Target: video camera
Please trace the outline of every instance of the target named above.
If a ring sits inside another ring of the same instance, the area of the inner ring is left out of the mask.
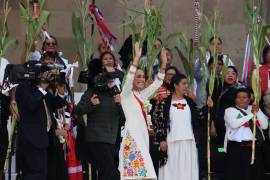
[[[113,96],[121,93],[121,91],[117,86],[116,79],[120,78],[119,77],[119,73],[117,71],[113,72],[106,72],[106,71],[102,73],[95,76],[93,83],[94,85],[94,90],[96,93],[108,91]]]
[[[21,81],[23,81],[27,80],[35,82],[44,80],[43,77],[43,73],[47,71],[50,71],[55,69],[62,70],[65,68],[64,65],[60,64],[48,64],[42,63],[38,61],[30,61],[24,64],[8,64],[5,70],[4,82],[6,80],[13,84],[17,84]],[[54,79],[57,79],[62,77],[54,77]]]

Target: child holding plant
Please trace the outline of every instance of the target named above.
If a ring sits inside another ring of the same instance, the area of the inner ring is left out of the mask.
[[[232,180],[237,180],[241,179],[243,180],[264,179],[263,176],[264,172],[262,154],[262,144],[264,140],[264,136],[262,130],[267,129],[268,125],[268,118],[262,112],[256,104],[249,105],[251,100],[251,94],[249,90],[245,88],[241,88],[236,91],[235,99],[234,97],[235,106],[226,109],[224,118],[226,127],[226,133],[224,143],[224,147],[226,152],[225,169],[225,179]],[[253,125],[254,127],[253,118],[255,113],[257,117],[256,124],[257,131],[256,136],[256,143],[255,164],[251,165],[252,142],[253,138]]]

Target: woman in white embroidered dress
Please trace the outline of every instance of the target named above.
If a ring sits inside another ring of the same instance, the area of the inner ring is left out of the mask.
[[[119,154],[119,168],[121,176],[121,180],[130,179],[157,179],[157,177],[153,165],[149,152],[149,136],[148,132],[150,125],[150,121],[147,117],[147,109],[146,105],[149,99],[162,84],[163,82],[167,59],[164,48],[162,49],[161,56],[161,62],[160,71],[156,79],[149,87],[145,88],[145,76],[144,71],[137,68],[141,54],[141,49],[137,42],[135,45],[135,56],[126,78],[121,95],[121,102],[123,110],[125,114],[126,120],[121,147]]]

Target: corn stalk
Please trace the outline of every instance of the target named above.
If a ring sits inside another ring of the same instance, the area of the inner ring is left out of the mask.
[[[133,46],[135,42],[139,42],[141,47],[145,40],[146,42],[147,40],[147,73],[148,77],[152,77],[152,68],[154,64],[157,57],[161,50],[154,47],[156,40],[160,37],[163,26],[164,28],[163,21],[163,17],[161,13],[161,11],[164,5],[164,0],[162,2],[159,8],[155,7],[151,5],[148,0],[144,0],[144,5],[145,3],[144,9],[143,11],[127,8],[130,13],[129,17],[129,21],[122,25],[127,26],[128,26],[132,34]],[[136,22],[136,20],[140,17],[142,17],[142,22],[139,26]],[[126,6],[127,5],[127,1],[123,1],[122,3]]]
[[[270,25],[266,23],[263,13],[262,4],[262,0],[246,0],[245,3],[244,10],[247,21],[247,25],[249,33],[251,37],[251,41],[253,53],[253,60],[256,67],[252,74],[252,87],[254,95],[254,101],[256,105],[259,105],[260,97],[261,99],[260,80],[259,68],[260,66],[260,59],[262,54],[262,50],[265,44],[265,37],[270,34]],[[254,124],[253,128],[253,132],[252,151],[251,164],[254,164],[255,156],[255,148],[256,126],[256,114],[254,114],[253,122]]]
[[[216,9],[214,11],[214,16],[210,19],[206,16],[202,9],[201,14],[201,35],[199,49],[199,55],[201,63],[203,66],[205,71],[207,66],[205,59],[207,51],[209,48],[209,39],[212,37],[218,37],[218,34],[221,23],[221,17]],[[214,60],[213,64],[213,68],[209,73],[209,87],[208,85],[209,97],[211,97],[212,96],[215,84],[215,82],[217,75],[216,71],[218,60],[218,56],[216,52],[216,51],[215,47],[214,49],[210,49]],[[210,112],[210,106],[208,109],[208,123],[207,130],[208,134],[207,147],[207,152],[208,172],[208,180],[211,180],[211,156],[210,151],[211,153],[210,144],[210,139],[211,141],[210,134],[211,121]]]
[[[72,28],[73,34],[75,38],[76,46],[78,55],[81,62],[84,70],[87,70],[87,66],[89,62],[91,59],[93,52],[93,37],[89,31],[91,23],[93,23],[92,18],[89,12],[88,8],[90,4],[88,0],[74,0],[74,3],[75,1],[77,7],[77,11],[72,13]]]
[[[20,14],[23,19],[25,25],[26,37],[26,42],[27,46],[26,47],[25,57],[25,61],[26,63],[29,59],[30,53],[33,45],[39,36],[43,26],[47,21],[50,14],[49,11],[45,10],[44,9],[45,0],[34,0],[30,2],[30,0],[26,0],[26,5],[21,2],[19,3],[20,13]],[[34,6],[35,4],[37,8],[34,11]]]
[[[185,34],[180,34],[182,35],[179,35],[176,41],[176,43],[175,48],[181,60],[184,67],[184,69],[188,78],[189,84],[189,86],[192,90],[194,79],[194,71],[195,73],[194,66],[195,56],[194,51],[193,40],[188,38],[187,38]]]
[[[145,20],[144,33],[146,34],[147,38],[147,67],[148,77],[150,77],[152,76],[153,64],[154,64],[157,57],[161,50],[161,49],[156,48],[154,45],[156,41],[161,35],[161,31],[163,27],[163,18],[161,13],[162,5],[160,9],[153,7],[148,6],[145,10]]]
[[[5,55],[10,48],[15,44],[17,44],[17,41],[15,40],[13,40],[9,37],[7,25],[7,19],[9,14],[11,10],[11,7],[9,5],[9,0],[3,0],[3,4],[2,5],[3,9],[1,9],[0,16],[0,63],[1,61],[1,60]]]

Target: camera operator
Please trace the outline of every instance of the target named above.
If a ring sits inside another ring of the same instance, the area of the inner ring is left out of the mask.
[[[54,95],[48,88],[53,79],[55,79],[59,74],[59,70],[55,68],[43,71],[45,67],[50,68],[49,64],[55,58],[50,54],[44,54],[42,63],[38,77],[34,80],[27,80],[20,82],[20,83],[16,90],[16,98],[20,119],[18,126],[18,152],[17,150],[18,165],[22,173],[22,180],[45,180],[47,177],[48,147],[51,140],[51,134],[66,136],[66,130],[57,130],[55,120],[52,115],[52,112],[57,108],[61,107],[65,104],[64,99]]]
[[[64,120],[66,120],[65,115],[65,111],[68,101],[68,99],[71,100],[71,94],[66,90],[69,88],[66,81],[64,73],[60,73],[58,69],[54,69],[50,71],[56,76],[50,81],[47,89],[48,93],[48,98],[46,99],[49,106],[48,107],[52,117],[52,125],[50,131],[48,132],[49,136],[48,157],[48,166],[47,180],[57,180],[59,179],[64,180],[68,180],[67,165],[65,159],[65,152],[68,152],[67,145],[67,136],[69,128],[69,123]],[[42,63],[52,65],[57,65],[56,56],[55,52],[45,52],[42,56],[41,61]]]
[[[123,113],[120,104],[120,84],[123,77],[123,73],[116,69],[114,55],[110,52],[105,52],[100,56],[101,64],[100,73],[97,73],[94,77],[90,78],[88,89],[84,94],[81,99],[75,110],[75,115],[82,116],[87,113],[87,123],[85,140],[86,142],[84,152],[88,153],[87,155],[87,159],[98,171],[98,180],[115,180],[119,179],[119,173],[116,166],[115,160],[115,156],[117,153],[116,145],[119,132],[119,125],[120,121],[123,117]]]
[[[36,83],[29,81],[25,81],[20,83],[16,90],[16,99],[19,113],[20,117],[20,121],[18,124],[18,147],[17,158],[19,158],[18,162],[22,172],[22,179],[27,180],[45,180],[47,175],[47,150],[49,141],[48,136],[48,132],[52,123],[45,100],[46,94],[47,94],[46,90],[49,84],[49,83],[45,81]],[[43,73],[44,80],[49,80],[52,74],[48,72]]]

